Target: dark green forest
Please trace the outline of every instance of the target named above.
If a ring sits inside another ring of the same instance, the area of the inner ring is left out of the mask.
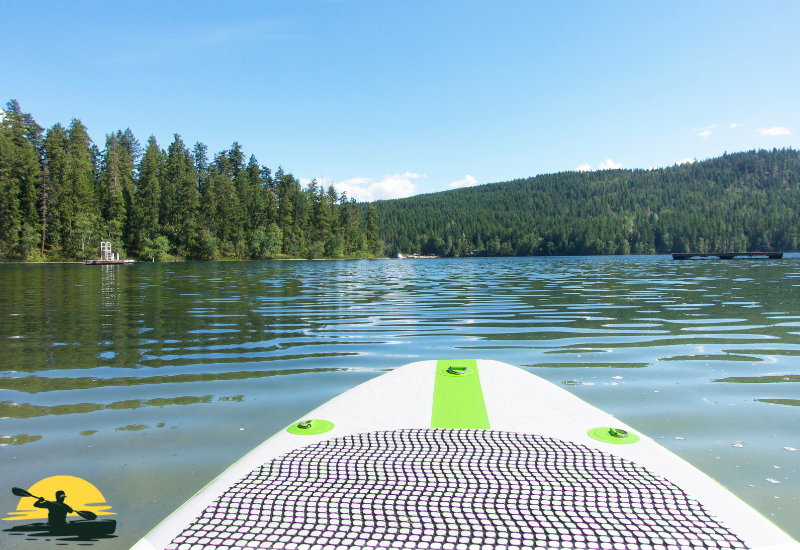
[[[376,209],[370,205],[360,205],[331,187],[324,189],[314,180],[304,188],[296,178],[279,167],[274,173],[251,155],[248,159],[238,143],[210,158],[205,144],[195,143],[190,150],[178,134],[165,150],[151,136],[143,146],[129,129],[106,135],[102,150],[93,142],[80,119],[73,119],[67,128],[58,123],[46,131],[13,100],[8,102],[0,128],[0,260],[65,261],[98,257],[100,241],[109,241],[121,257],[162,260],[172,258],[209,260],[218,258],[263,259],[282,257],[309,258],[329,257],[333,258],[373,256],[380,253]]]
[[[663,169],[580,172],[571,171],[363,205],[313,181],[305,187],[280,167],[274,172],[246,155],[238,142],[210,158],[206,145],[197,142],[190,149],[177,133],[165,150],[151,136],[143,146],[129,129],[106,135],[102,150],[77,118],[67,127],[57,124],[45,130],[13,100],[8,102],[0,128],[0,260],[65,261],[98,257],[99,241],[109,241],[122,257],[159,260],[179,258],[192,259],[347,258],[415,253],[448,256],[574,255],[797,250],[800,219],[800,153],[792,149],[749,151]]]
[[[694,163],[653,170],[607,170],[591,172],[571,171],[375,203],[380,221],[379,233],[388,254],[417,253],[451,256],[483,255],[490,256],[639,254],[679,252],[763,251],[797,251],[800,225],[800,153],[790,148],[737,153]]]

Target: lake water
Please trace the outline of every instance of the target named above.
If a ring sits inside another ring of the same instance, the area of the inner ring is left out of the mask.
[[[800,540],[800,450],[800,421],[800,255],[788,255],[782,260],[696,260],[677,262],[666,256],[363,261],[168,263],[97,267],[78,265],[0,265],[0,420],[1,516],[17,509],[11,486],[27,488],[50,475],[73,475],[95,484],[117,515],[119,537],[94,543],[102,548],[127,548],[235,460],[279,430],[337,394],[393,368],[417,360],[444,358],[487,358],[518,365],[565,388],[643,432],[719,481],[794,537]],[[50,548],[54,542],[32,541],[0,533],[0,547]],[[4,520],[2,529],[20,523]]]

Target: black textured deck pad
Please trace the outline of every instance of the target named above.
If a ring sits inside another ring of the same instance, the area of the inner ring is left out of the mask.
[[[304,447],[269,462],[250,473],[201,514],[168,548],[180,550],[222,548],[279,548],[303,550],[362,547],[480,550],[493,548],[591,548],[614,550],[632,549],[745,548],[740,540],[706,513],[702,506],[668,481],[631,462],[582,445],[539,436],[487,430],[409,429],[347,436]]]

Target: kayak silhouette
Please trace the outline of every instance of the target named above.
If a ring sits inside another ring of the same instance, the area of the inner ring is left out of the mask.
[[[48,522],[40,522],[12,527],[3,531],[11,533],[26,533],[33,536],[75,536],[82,539],[104,537],[114,533],[116,526],[116,520],[98,520],[96,514],[90,511],[80,510],[74,510],[64,503],[66,496],[63,491],[56,492],[56,502],[46,500],[42,497],[38,497],[18,487],[12,487],[12,493],[16,496],[38,499],[34,506],[48,509]],[[82,520],[66,521],[66,514],[73,512],[84,518]]]

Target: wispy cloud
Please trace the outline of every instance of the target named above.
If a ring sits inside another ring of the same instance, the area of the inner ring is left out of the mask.
[[[188,28],[177,29],[168,36],[161,32],[142,37],[138,43],[130,44],[123,48],[111,49],[107,55],[102,57],[100,61],[110,64],[129,63],[133,64],[157,61],[170,61],[194,52],[249,42],[271,41],[290,38],[286,30],[295,27],[286,20],[273,18],[250,21],[236,25]]]
[[[678,165],[686,164],[687,163],[692,164],[697,161],[696,160],[695,158],[688,158],[681,160],[676,163]]]
[[[761,135],[770,136],[791,135],[791,131],[784,127],[773,127],[769,128],[761,128],[755,131]]]
[[[698,132],[697,136],[704,138],[706,138],[713,134],[712,130],[718,125],[713,124],[712,125],[703,127],[697,127],[690,130],[694,132]]]
[[[737,123],[734,123],[730,124],[729,128],[733,129],[734,128],[738,127],[739,125]]]
[[[463,180],[454,181],[449,184],[449,188],[457,188],[468,187],[473,186],[478,184],[477,180],[473,177],[471,175],[467,174]]]
[[[582,171],[580,172],[588,171],[592,171],[591,167],[588,163],[584,163],[575,168],[575,171]]]
[[[334,183],[335,187],[339,193],[345,191],[350,196],[361,202],[371,202],[375,200],[402,198],[411,196],[415,193],[416,185],[411,181],[428,177],[424,174],[407,172],[403,174],[386,175],[380,181],[370,178],[358,177]]]
[[[605,161],[600,163],[597,170],[616,169],[622,169],[623,167],[622,162],[615,163],[612,159],[608,159]]]
[[[264,19],[247,22],[242,24],[208,29],[198,29],[189,33],[171,37],[154,39],[154,43],[186,49],[193,49],[230,43],[265,39],[271,37],[280,26],[277,21],[270,19]]]

